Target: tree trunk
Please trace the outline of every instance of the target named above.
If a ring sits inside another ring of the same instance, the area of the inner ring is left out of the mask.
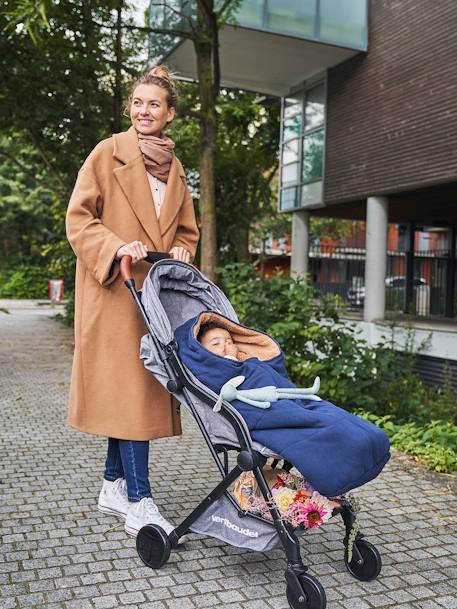
[[[81,14],[82,18],[81,29],[81,43],[80,50],[82,61],[82,69],[85,73],[85,77],[82,83],[82,97],[85,103],[81,110],[81,120],[80,125],[86,149],[81,153],[86,154],[96,146],[97,142],[97,136],[93,125],[94,97],[93,92],[97,90],[98,85],[96,76],[93,67],[93,59],[98,51],[97,46],[97,39],[94,31],[95,29],[93,22],[93,0],[84,0],[81,4]]]
[[[236,231],[236,235],[234,235],[234,242],[236,245],[236,249],[235,258],[237,262],[249,262],[249,227],[250,223],[247,217],[246,220],[242,225],[240,225]]]
[[[200,134],[200,205],[201,227],[201,270],[213,282],[216,278],[215,268],[218,263],[218,256],[216,226],[215,188],[215,170],[217,127],[216,104],[220,81],[218,59],[218,33],[213,0],[205,0],[206,10],[199,1],[197,9],[197,21],[200,34],[199,39],[194,42],[197,59],[197,71],[200,101],[201,105]]]
[[[113,133],[119,133],[121,130],[121,126],[123,106],[122,87],[122,75],[121,71],[122,65],[122,18],[123,0],[119,0],[116,9],[117,14],[115,42],[115,79],[114,84],[113,115]]]

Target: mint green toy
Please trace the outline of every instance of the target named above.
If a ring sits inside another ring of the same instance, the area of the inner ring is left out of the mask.
[[[220,411],[223,400],[230,402],[238,400],[258,408],[266,409],[271,407],[271,403],[283,399],[305,399],[317,401],[321,401],[320,397],[316,395],[320,387],[320,378],[316,377],[312,387],[306,388],[278,388],[274,386],[267,386],[259,388],[243,390],[238,390],[237,387],[245,381],[245,376],[236,376],[225,383],[222,387],[217,401],[213,409],[216,412]]]

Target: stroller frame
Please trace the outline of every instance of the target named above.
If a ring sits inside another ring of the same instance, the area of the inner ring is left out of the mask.
[[[195,384],[178,357],[178,345],[175,339],[164,346],[156,336],[147,313],[141,301],[141,291],[137,291],[131,269],[131,256],[124,256],[121,261],[121,274],[142,316],[151,338],[159,353],[168,377],[166,387],[170,395],[182,391],[186,397],[189,408],[203,436],[222,477],[221,481],[168,536],[156,525],[147,525],[140,530],[137,537],[137,550],[143,562],[151,568],[160,568],[168,559],[171,549],[177,548],[181,537],[187,533],[192,525],[213,503],[224,495],[237,508],[239,517],[249,517],[273,524],[286,555],[287,563],[285,573],[287,585],[287,598],[292,609],[326,609],[325,591],[318,580],[307,573],[308,567],[302,562],[299,540],[292,526],[284,521],[275,502],[262,470],[268,458],[252,447],[252,441],[239,421],[242,417],[223,400],[220,414],[232,425],[240,446],[213,443],[191,399],[192,395],[196,396],[210,408],[214,407],[216,400],[211,394]],[[345,527],[345,535],[343,540],[345,565],[351,574],[362,581],[370,581],[377,577],[381,569],[381,558],[376,548],[366,540],[355,525],[356,517],[353,507],[348,500],[333,510],[332,517],[340,513]],[[241,510],[228,488],[245,471],[252,471],[273,519],[272,523],[254,514]],[[148,251],[147,261],[154,263],[170,256]],[[236,465],[229,471],[228,453],[231,449],[238,452]],[[151,551],[150,544],[162,545],[161,550]],[[351,561],[348,556],[349,544],[352,550]],[[293,466],[285,461],[284,466],[289,469]],[[276,467],[279,460],[275,459],[272,466]],[[222,452],[224,461],[219,457]]]

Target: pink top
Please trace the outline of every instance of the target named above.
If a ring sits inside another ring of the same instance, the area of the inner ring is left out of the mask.
[[[148,180],[150,187],[151,191],[155,209],[157,218],[159,218],[162,205],[163,205],[167,185],[153,176],[148,172],[147,173]]]

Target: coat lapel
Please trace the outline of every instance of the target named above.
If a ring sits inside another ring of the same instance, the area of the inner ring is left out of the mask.
[[[114,135],[114,150],[113,155],[125,164],[113,170],[114,174],[130,204],[136,216],[153,243],[157,251],[162,252],[164,247],[161,235],[161,229],[158,222],[142,156],[138,146],[137,134],[132,126],[128,131]],[[167,201],[167,195],[164,202],[164,208]]]
[[[184,201],[186,192],[185,179],[185,175],[181,165],[174,154],[170,169],[165,196],[159,219],[160,234],[164,236],[175,219]]]

